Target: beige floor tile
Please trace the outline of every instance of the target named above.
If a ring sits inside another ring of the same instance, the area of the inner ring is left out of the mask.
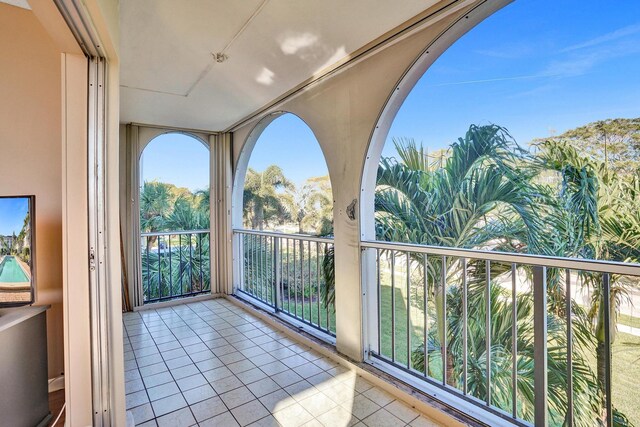
[[[352,403],[345,402],[340,404],[343,408],[349,411],[355,416],[359,419],[363,419],[380,409],[380,406],[375,403],[366,397],[362,395],[357,395],[354,399]]]
[[[280,427],[280,425],[275,418],[271,415],[268,416],[263,418],[249,425],[249,427]]]
[[[287,370],[271,376],[272,379],[282,387],[286,387],[290,385],[294,384],[302,380],[302,377],[290,370]]]
[[[199,402],[216,396],[216,394],[212,387],[208,384],[183,392],[185,399],[189,405],[191,405]]]
[[[210,381],[211,386],[213,387],[217,394],[222,394],[238,388],[243,386],[243,383],[235,376],[234,375],[213,381]]]
[[[367,397],[376,403],[381,406],[385,406],[389,404],[396,399],[390,394],[376,387],[372,387],[372,388],[364,392],[363,395]]]
[[[300,401],[318,393],[320,391],[311,384],[305,380],[303,380],[291,385],[284,388],[286,392],[292,396],[296,401]]]
[[[321,422],[316,419],[313,419],[302,425],[302,427],[324,427],[324,426]]]
[[[254,395],[244,386],[236,389],[220,395],[220,397],[227,407],[231,409],[251,401],[255,399]]]
[[[293,397],[292,397],[285,391],[283,389],[279,389],[260,398],[261,403],[272,413],[276,412],[289,406],[297,402]]]
[[[353,425],[359,421],[347,410],[340,406],[336,406],[323,414],[320,415],[316,418],[326,427],[347,427]]]
[[[151,403],[156,417],[158,417],[185,407],[187,406],[187,402],[186,402],[181,394],[174,394],[174,395],[163,398],[155,401]]]
[[[268,410],[257,400],[252,401],[247,403],[233,409],[231,411],[234,417],[238,423],[242,426],[246,426],[260,419],[265,417],[270,414]]]
[[[264,372],[257,368],[252,369],[235,374],[241,382],[242,381],[245,385],[258,381],[267,377],[267,376]]]
[[[390,412],[383,408],[370,415],[362,420],[363,423],[369,427],[395,427],[405,425],[405,423],[391,414]]]
[[[285,408],[274,413],[273,415],[277,420],[283,427],[298,427],[313,419],[313,416],[309,413],[299,404],[295,402],[295,404],[288,406]]]
[[[385,409],[404,422],[409,423],[420,416],[420,413],[413,408],[402,402],[396,400],[391,403],[385,407]]]
[[[194,415],[197,421],[200,422],[213,417],[227,411],[227,408],[219,397],[214,397],[189,406]]]
[[[188,427],[193,426],[196,422],[189,408],[183,408],[183,409],[169,413],[156,419],[158,427]]]
[[[322,393],[318,393],[300,401],[299,402],[305,409],[315,417],[325,413],[337,406],[337,403],[330,399]]]
[[[264,378],[262,379],[247,385],[247,388],[257,397],[261,397],[277,390],[280,388],[277,383],[276,383],[270,378]]]
[[[199,427],[238,427],[239,425],[234,418],[230,411],[226,411],[216,416],[203,421],[199,423]]]

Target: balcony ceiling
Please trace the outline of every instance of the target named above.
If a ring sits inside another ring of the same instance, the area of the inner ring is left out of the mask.
[[[120,0],[121,36],[121,121],[210,130],[223,130],[300,84],[321,70],[337,62],[436,3],[438,0],[326,0],[318,1],[284,0],[189,0]],[[229,59],[221,63],[215,62],[212,55],[223,50]]]

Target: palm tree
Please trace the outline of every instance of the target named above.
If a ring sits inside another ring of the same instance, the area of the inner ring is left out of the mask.
[[[155,181],[144,183],[140,196],[140,227],[142,232],[150,232],[165,231],[166,219],[171,210],[174,198],[169,185]],[[154,245],[157,239],[154,235],[147,239],[147,245],[149,249]]]
[[[492,125],[470,127],[465,136],[452,145],[447,153],[434,158],[410,140],[394,141],[400,160],[384,158],[380,162],[376,193],[376,231],[377,239],[463,248],[488,249],[523,253],[528,252],[549,255],[571,255],[592,251],[586,239],[599,225],[593,221],[591,199],[580,198],[593,182],[588,180],[566,181],[575,185],[558,197],[551,187],[538,179],[541,171],[528,153],[521,149],[502,127]],[[425,263],[414,259],[428,268],[422,274],[428,276],[430,300],[435,307],[432,314],[435,331],[429,331],[429,352],[440,353],[447,351],[446,372],[450,386],[460,387],[461,346],[460,321],[461,263],[454,259],[432,259]],[[494,384],[492,404],[505,408],[511,389],[499,380],[511,371],[504,365],[510,361],[510,309],[499,282],[506,271],[502,265],[492,263],[490,300],[492,329],[491,368]],[[480,264],[471,262],[468,266],[470,310],[469,315],[469,332],[471,339],[469,388],[477,398],[486,398],[482,367],[486,358],[486,331],[482,331],[485,313],[481,312],[486,305],[486,273]],[[587,426],[600,412],[602,397],[593,374],[582,355],[594,338],[582,321],[586,317],[578,308],[576,312],[574,349],[579,353],[574,359],[575,372],[574,387],[583,391],[584,399],[574,413],[579,422]],[[552,271],[549,289],[550,312],[549,341],[558,345],[550,345],[549,382],[553,391],[566,389],[566,347],[563,317],[559,307],[564,306],[564,294],[560,291],[561,273]],[[527,320],[519,318],[518,353],[517,360],[520,377],[518,384],[519,416],[531,420],[533,403],[533,338]],[[552,419],[561,421],[568,410],[561,394],[551,392]],[[531,313],[529,295],[518,295],[516,305],[520,313]],[[420,353],[425,346],[421,342],[413,352],[413,368],[420,368]],[[436,285],[443,274],[447,277],[447,290]],[[442,323],[445,297],[447,327]],[[570,215],[561,213],[568,205],[574,209]],[[577,219],[586,220],[576,231]]]
[[[280,223],[287,218],[287,211],[278,194],[279,190],[293,189],[293,184],[285,177],[281,168],[275,165],[271,165],[262,172],[258,172],[251,168],[248,169],[245,181],[244,196],[243,207],[244,205],[244,217],[252,229],[256,229],[263,230],[264,227],[274,222]]]
[[[331,186],[328,176],[322,176],[309,178],[300,188],[293,186],[280,195],[281,202],[286,208],[289,213],[289,217],[296,223],[299,234],[313,232],[318,235],[328,235],[332,234],[333,228],[333,203]]]
[[[142,255],[142,273],[144,290],[150,299],[161,298],[204,290],[208,288],[210,282],[209,259],[210,242],[206,235],[200,234],[174,235],[160,237],[162,245],[158,245],[157,253],[150,253],[150,249],[157,243],[159,237],[151,236],[147,238],[148,256]],[[152,182],[146,183],[141,194],[141,227],[143,231],[167,231],[204,230],[209,228],[209,189],[193,193],[166,183]]]

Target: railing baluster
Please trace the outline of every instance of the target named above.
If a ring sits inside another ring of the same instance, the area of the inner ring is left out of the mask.
[[[189,290],[188,294],[191,295],[193,294],[194,286],[194,268],[193,270],[194,262],[194,256],[193,239],[193,235],[189,233],[188,237],[189,241],[189,261],[188,261],[190,277],[189,275]]]
[[[547,306],[546,302],[547,296],[546,267],[534,266],[533,271],[534,322],[534,374],[535,412],[534,417],[536,426],[546,426],[548,417],[547,380]]]
[[[517,353],[518,349],[517,342],[517,335],[518,331],[517,322],[518,311],[517,304],[517,290],[516,285],[517,265],[513,262],[511,266],[512,282],[512,350],[512,413],[513,417],[517,419]]]
[[[321,298],[320,289],[320,278],[321,274],[320,269],[320,243],[315,241],[316,245],[316,284],[317,302],[316,300],[317,306],[317,324],[321,329],[321,309],[320,302]]]
[[[447,308],[447,282],[446,278],[447,270],[446,256],[443,256],[442,259],[441,276],[442,296],[442,332],[441,352],[442,358],[442,372],[443,384],[446,385],[447,383],[447,375],[448,377],[447,368],[448,367],[447,360],[447,324],[446,320],[447,316],[446,314]]]
[[[257,279],[256,264],[256,242],[257,236],[252,235],[250,241],[250,250],[249,255],[250,259],[249,263],[251,271],[250,289],[249,292],[250,294],[255,296],[256,294],[255,290],[256,286]]]
[[[428,337],[429,322],[428,321],[428,258],[427,253],[423,254],[424,259],[423,260],[424,264],[423,271],[424,275],[423,279],[424,293],[423,291],[424,315],[424,328],[423,332],[424,346],[424,375],[428,377],[429,371]]]
[[[312,287],[311,280],[312,282],[311,261],[311,241],[308,241],[308,282],[309,300],[308,298],[309,303],[308,316],[309,317],[308,321],[313,324],[312,307]]]
[[[327,331],[331,331],[331,326],[330,311],[329,304],[327,304],[325,308],[327,324]],[[325,242],[324,249],[325,254],[329,249],[329,244]],[[325,289],[327,288],[327,284],[325,279]],[[335,257],[335,252],[334,253],[334,259]],[[334,282],[334,286],[335,288],[335,284]],[[335,275],[334,278],[335,280]],[[335,303],[334,306],[335,308]],[[334,249],[335,250],[335,246]]]
[[[486,348],[486,401],[487,405],[491,405],[491,316],[491,312],[490,308],[491,302],[491,276],[490,271],[491,265],[489,260],[485,260],[486,286],[486,292],[485,296],[486,300],[485,308]]]
[[[300,267],[301,275],[300,274],[301,282],[301,317],[304,321],[305,317],[305,291],[304,268],[304,256],[305,250],[304,245],[304,241],[300,240],[301,263]]]
[[[150,264],[149,245],[150,247],[149,241],[150,237],[147,237],[145,242],[146,248],[147,271],[147,301],[151,301],[151,295],[150,291],[151,285],[151,279]]]
[[[287,313],[290,313],[291,309],[291,254],[290,239],[287,238],[287,294],[288,292],[287,301]]]
[[[395,252],[391,250],[391,329],[392,361],[395,362],[396,360],[395,335],[395,326],[396,328],[395,319]]]
[[[611,302],[610,275],[606,272],[603,276],[603,291],[602,300],[604,315],[604,333],[605,377],[605,397],[606,423],[607,427],[611,427],[613,423],[612,396],[612,375],[611,366],[612,362],[611,345]]]
[[[406,255],[406,286],[407,296],[406,311],[407,317],[406,321],[407,337],[407,368],[411,370],[411,340],[410,317],[410,309],[411,305],[410,302],[411,298],[410,285],[410,254],[407,250]]]
[[[157,237],[158,260],[158,298],[162,298],[162,272],[161,251],[161,236]]]
[[[172,266],[172,256],[171,239],[171,235],[169,235],[168,238],[169,261],[169,297],[173,299],[173,285]]]
[[[381,323],[381,294],[380,261],[380,249],[375,249],[376,253],[376,273],[377,303],[377,324],[378,328],[377,341],[377,352],[380,356],[382,354],[381,343],[381,336],[382,332]]]
[[[573,404],[573,360],[572,356],[573,350],[572,321],[572,302],[571,279],[571,270],[566,269],[565,274],[566,285],[565,294],[566,327],[567,327],[566,335],[567,345],[567,411],[566,424],[568,427],[572,427],[574,423]]]
[[[199,259],[200,277],[200,291],[204,291],[204,281],[202,265],[203,260],[202,255],[202,234],[199,233],[197,236],[199,237],[199,253],[200,261]]]
[[[294,293],[294,306],[293,315],[297,318],[297,305],[298,297],[297,274],[297,255],[296,257],[297,251],[297,240],[293,239],[292,241],[293,249],[293,271]]]
[[[276,311],[279,311],[280,306],[281,302],[281,259],[280,242],[280,238],[273,238],[274,251],[273,255],[274,261],[274,274],[275,278],[274,283],[274,304]]]
[[[180,287],[180,294],[184,293],[183,281],[184,281],[184,273],[182,261],[182,234],[179,234],[179,267]]]
[[[468,296],[467,273],[467,258],[461,259],[462,265],[462,281],[463,291],[462,295],[463,313],[463,392],[466,396],[468,392]]]

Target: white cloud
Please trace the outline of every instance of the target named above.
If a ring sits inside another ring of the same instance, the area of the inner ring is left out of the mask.
[[[640,33],[640,24],[636,24],[627,26],[605,34],[601,36],[596,37],[581,43],[570,46],[562,50],[562,52],[567,52],[571,51],[595,46],[617,40],[621,38]]]

